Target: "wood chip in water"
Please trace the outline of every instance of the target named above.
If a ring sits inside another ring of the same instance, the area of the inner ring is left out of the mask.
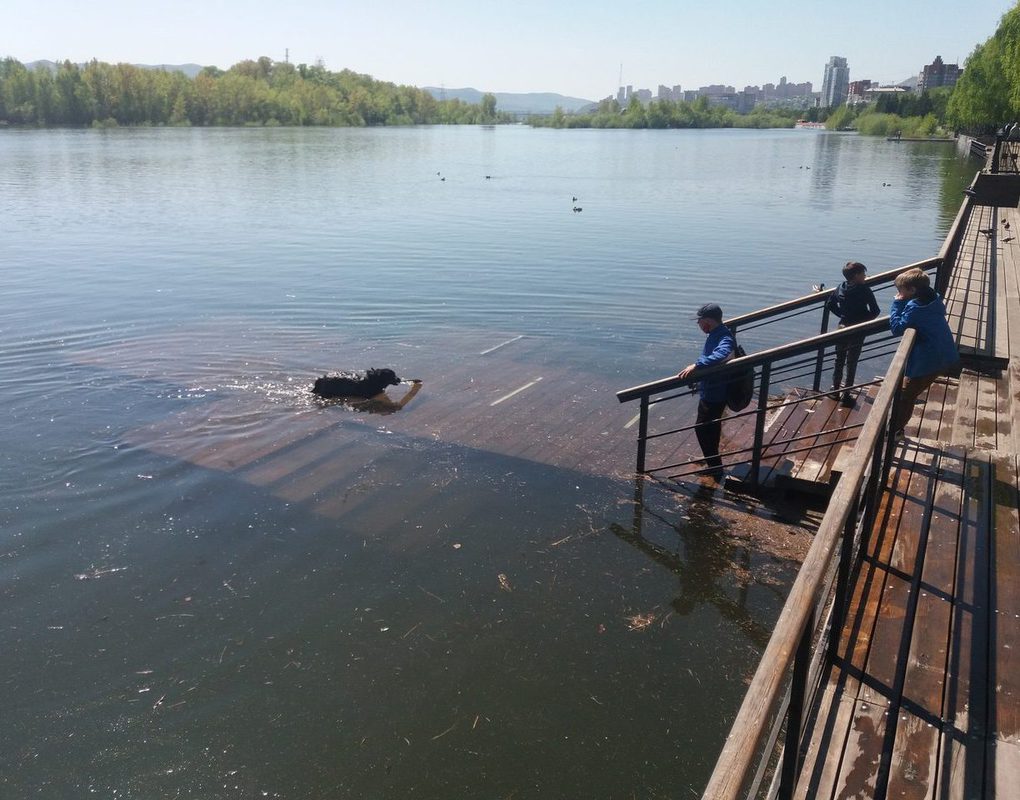
[[[501,589],[507,592],[513,592],[512,586],[507,576],[500,572],[497,576]]]
[[[653,611],[646,614],[637,614],[625,618],[628,623],[628,629],[632,631],[642,630],[648,627],[656,620],[657,616]]]

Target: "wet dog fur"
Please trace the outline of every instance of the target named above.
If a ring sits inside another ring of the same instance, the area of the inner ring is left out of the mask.
[[[347,371],[327,374],[317,379],[311,389],[312,393],[324,398],[372,398],[385,391],[388,386],[398,385],[402,382],[392,369],[381,369],[374,368],[362,371]]]

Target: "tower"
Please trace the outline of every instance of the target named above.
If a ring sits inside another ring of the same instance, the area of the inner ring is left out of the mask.
[[[832,56],[826,66],[825,65],[820,102],[822,107],[834,107],[846,103],[849,87],[849,69],[846,57]]]

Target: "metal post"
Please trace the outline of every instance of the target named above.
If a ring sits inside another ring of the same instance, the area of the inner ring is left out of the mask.
[[[813,390],[817,393],[820,389],[822,372],[824,363],[824,348],[819,348],[816,361],[813,385]],[[828,328],[830,312],[827,304],[823,306],[822,319],[820,329],[820,334],[828,333]]]
[[[640,404],[640,413],[638,437],[637,464],[637,473],[642,475],[645,471],[645,466],[646,444],[648,424],[649,406],[649,397],[646,395],[641,397]]]
[[[757,489],[759,484],[759,476],[762,454],[764,429],[770,385],[771,362],[765,362],[761,368],[757,411],[753,444],[750,482],[752,487]]]
[[[797,648],[790,690],[790,699],[787,714],[787,723],[781,771],[781,777],[778,798],[791,798],[795,791],[800,763],[800,743],[811,655],[811,645],[814,634],[814,612],[809,617]]]
[[[992,159],[990,172],[996,175],[999,171],[1000,160],[1003,142],[1003,138],[1000,136],[996,136]]]
[[[857,525],[857,513],[849,515],[843,529],[840,559],[837,566],[836,589],[833,604],[832,624],[830,629],[829,650],[830,659],[835,660],[838,656],[838,651],[841,631],[845,621],[850,599],[848,595]]]

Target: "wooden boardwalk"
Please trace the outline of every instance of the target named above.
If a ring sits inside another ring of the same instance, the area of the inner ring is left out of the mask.
[[[1017,236],[1020,231],[1020,211],[1015,208],[999,208],[991,206],[975,206],[968,222],[965,236],[954,264],[946,294],[947,302],[947,315],[964,362],[1005,366],[1012,354],[1020,356],[1020,253]]]
[[[958,379],[941,379],[930,389],[895,450],[892,473],[864,551],[834,658],[828,662],[816,690],[802,747],[803,762],[796,794],[800,798],[1003,798],[1020,796],[1020,403],[1020,287],[1016,243],[1009,239],[1020,224],[1017,209],[975,206],[947,290],[947,307],[966,367]]]

